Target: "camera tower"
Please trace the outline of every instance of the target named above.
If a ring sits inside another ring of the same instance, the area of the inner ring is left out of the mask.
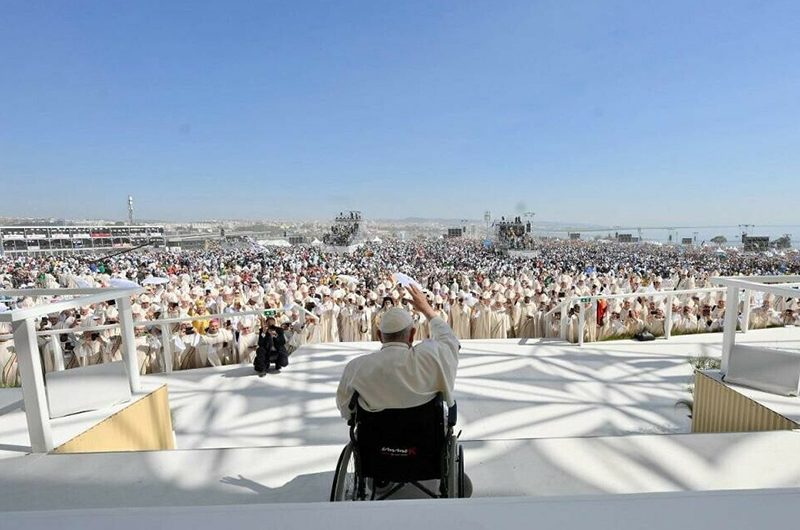
[[[129,224],[131,227],[134,223],[134,212],[133,199],[132,195],[128,195],[128,218]]]

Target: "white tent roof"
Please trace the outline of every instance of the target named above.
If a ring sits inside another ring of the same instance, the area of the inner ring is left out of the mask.
[[[271,246],[286,247],[291,246],[289,242],[285,240],[279,239],[274,240],[261,240],[257,243],[263,246]]]

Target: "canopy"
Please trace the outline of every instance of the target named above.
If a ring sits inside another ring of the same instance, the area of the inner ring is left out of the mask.
[[[149,276],[142,281],[142,285],[153,285],[166,284],[170,281],[168,278],[160,277]]]
[[[281,239],[274,240],[261,240],[257,243],[263,246],[268,246],[287,247],[292,245],[288,241]]]

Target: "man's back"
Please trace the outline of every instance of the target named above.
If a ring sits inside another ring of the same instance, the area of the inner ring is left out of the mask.
[[[430,322],[432,337],[412,347],[403,342],[385,342],[380,350],[354,359],[346,366],[337,391],[337,406],[345,419],[351,414],[347,407],[355,390],[359,393],[361,406],[368,411],[378,411],[389,408],[406,408],[418,406],[431,400],[438,392],[442,392],[446,401],[451,404],[458,361],[459,342],[452,330],[444,320],[434,315],[431,308],[432,318]]]

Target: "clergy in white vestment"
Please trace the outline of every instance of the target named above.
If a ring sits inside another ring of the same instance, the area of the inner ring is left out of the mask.
[[[323,303],[317,309],[316,313],[320,318],[320,342],[326,343],[335,342],[339,342],[338,317],[340,309],[333,301],[330,289],[326,287],[323,291]]]
[[[471,338],[476,339],[486,339],[491,338],[494,316],[490,303],[490,294],[487,292],[482,294],[479,304],[477,304],[472,308],[471,319]]]
[[[454,403],[453,392],[458,361],[459,342],[449,326],[438,317],[422,292],[414,286],[409,286],[408,290],[413,298],[413,307],[431,321],[432,339],[414,344],[413,319],[406,309],[394,308],[386,312],[382,319],[380,332],[382,347],[376,352],[358,357],[350,361],[345,368],[337,390],[336,403],[343,418],[348,419],[351,414],[349,404],[355,391],[359,393],[359,405],[369,411],[375,412],[390,408],[410,408],[425,404],[441,392],[449,405]]]
[[[459,339],[471,339],[470,323],[471,309],[465,302],[463,292],[450,307],[450,321],[453,331]]]

